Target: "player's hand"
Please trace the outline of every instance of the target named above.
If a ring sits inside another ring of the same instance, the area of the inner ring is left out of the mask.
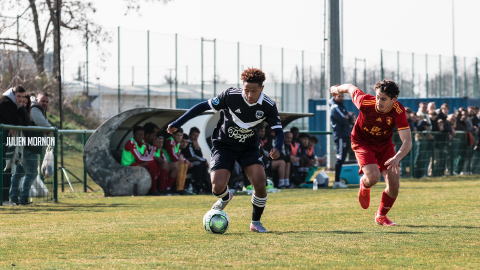
[[[12,137],[16,135],[16,130],[11,129],[8,134],[8,136],[12,136]]]
[[[384,165],[387,166],[388,164],[387,170],[391,169],[395,172],[398,173],[397,167],[398,169],[399,165],[399,159],[397,157],[393,157],[386,161]]]
[[[293,164],[294,163],[300,160],[301,159],[296,156],[290,155],[290,160]]]
[[[334,97],[338,95],[339,93],[337,87],[340,85],[336,85],[334,86],[333,86],[330,88],[332,96]]]
[[[278,149],[274,148],[270,151],[270,157],[275,160],[276,159],[280,157],[280,151],[279,153]]]
[[[172,134],[177,131],[177,128],[173,127],[170,125],[169,125],[167,129],[167,132],[171,134]]]
[[[193,166],[193,164],[191,162],[187,161],[188,167],[188,168],[192,168]]]

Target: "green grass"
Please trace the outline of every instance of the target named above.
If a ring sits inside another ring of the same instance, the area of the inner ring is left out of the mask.
[[[101,192],[60,194],[60,203],[38,203],[28,206],[0,208],[0,269],[11,269],[12,262],[16,265],[15,269],[47,268],[51,269],[120,268],[128,269],[143,268],[282,268],[286,269],[351,268],[369,269],[374,268],[463,268],[478,269],[480,265],[480,208],[479,197],[480,179],[472,176],[451,178],[434,178],[421,181],[402,181],[400,196],[388,216],[401,226],[395,227],[382,227],[374,224],[374,214],[378,206],[384,182],[372,188],[371,208],[362,210],[357,201],[357,187],[341,190],[325,189],[313,190],[284,190],[280,193],[270,194],[263,219],[264,225],[273,232],[266,234],[249,233],[251,213],[250,196],[236,195],[226,209],[231,221],[230,229],[223,235],[207,234],[202,227],[202,219],[216,199],[211,195],[164,197],[126,197],[104,198]]]

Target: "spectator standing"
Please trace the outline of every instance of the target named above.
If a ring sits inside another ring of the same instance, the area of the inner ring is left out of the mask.
[[[6,90],[0,98],[0,124],[15,125],[29,125],[30,119],[27,109],[20,104],[25,97],[26,93],[25,89],[21,86],[17,86]],[[2,167],[2,173],[4,173],[4,180],[3,187],[0,187],[4,198],[8,198],[11,181],[11,174],[8,170],[4,172],[3,168],[5,168],[7,161],[6,156],[7,152],[4,149],[2,159],[3,160]],[[9,136],[15,136],[16,132],[13,130],[4,130],[2,141],[2,143],[6,143]]]
[[[462,174],[462,175],[466,173],[463,171],[467,155],[468,147],[468,134],[459,134],[456,139],[456,143],[453,147],[454,155],[454,167],[453,171],[454,175]],[[456,120],[456,130],[461,131],[468,132],[467,121],[468,115],[467,111],[459,110],[458,116]]]
[[[351,126],[354,124],[353,119],[349,114],[348,111],[343,104],[344,100],[344,95],[345,94],[341,93],[336,96],[331,98],[329,103],[330,107],[330,122],[332,127],[333,135],[334,140],[336,145],[336,152],[335,175],[335,181],[332,188],[347,188],[348,186],[340,182],[340,174],[348,152],[349,150],[350,152],[351,144],[350,138],[351,134]]]
[[[17,202],[20,204],[29,204],[29,195],[31,187],[38,174],[38,155],[42,154],[43,148],[42,146],[27,145],[23,148],[23,160],[20,166],[17,166],[15,171],[11,179],[10,202]],[[49,94],[42,92],[35,96],[26,95],[25,104],[31,118],[30,125],[36,126],[51,127],[51,126],[46,117],[46,113],[48,109],[49,101]],[[24,135],[28,141],[28,137],[43,137],[45,132],[31,131],[23,131]],[[25,177],[22,188],[20,192],[20,200],[18,201],[18,186],[23,176]]]

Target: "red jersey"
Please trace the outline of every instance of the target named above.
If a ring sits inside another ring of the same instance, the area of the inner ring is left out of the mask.
[[[359,115],[352,132],[351,138],[353,144],[372,145],[383,145],[392,142],[393,127],[397,126],[398,130],[408,129],[409,126],[404,108],[397,100],[389,111],[384,113],[378,111],[376,105],[376,99],[374,96],[363,93],[360,89],[356,89],[352,96],[353,102],[359,110]]]

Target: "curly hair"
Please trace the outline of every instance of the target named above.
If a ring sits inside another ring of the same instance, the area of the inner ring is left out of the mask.
[[[252,68],[245,69],[241,75],[241,80],[244,82],[254,83],[258,83],[260,87],[261,86],[262,86],[264,81],[266,80],[265,74],[261,69],[255,68],[252,67]]]
[[[379,81],[375,84],[374,89],[375,90],[380,89],[380,91],[388,96],[392,99],[394,98],[398,98],[399,93],[400,93],[398,84],[392,80],[388,79],[384,79],[383,81]]]

